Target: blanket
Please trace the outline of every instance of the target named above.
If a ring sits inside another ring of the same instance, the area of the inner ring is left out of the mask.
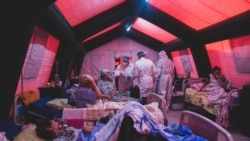
[[[169,141],[182,141],[188,138],[187,136],[192,137],[198,137],[191,132],[190,134],[184,137],[185,136],[176,135],[171,132],[166,132],[166,127],[163,125],[156,122],[150,115],[146,108],[142,105],[137,102],[133,102],[129,103],[118,112],[114,117],[110,119],[108,123],[105,125],[98,126],[98,128],[95,128],[91,134],[88,139],[90,141],[110,141],[117,140],[122,122],[125,116],[130,116],[134,123],[133,126],[138,133],[151,135],[154,136],[160,135],[161,136],[165,139]],[[204,140],[201,141],[206,141],[202,138],[199,138]]]
[[[228,93],[220,86],[210,86],[212,87],[208,87],[204,89],[203,88],[203,92],[204,90],[208,98],[209,102],[214,103],[212,104],[217,104],[221,103],[222,100],[228,97]]]

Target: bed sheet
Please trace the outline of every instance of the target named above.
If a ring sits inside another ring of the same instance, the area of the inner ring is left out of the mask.
[[[205,93],[206,92],[200,92],[193,88],[187,88],[185,92],[185,102],[190,103],[194,105],[202,107],[203,109],[212,114],[215,115],[217,114],[217,110],[219,105],[218,104],[214,104],[210,103]]]
[[[86,121],[96,121],[103,117],[109,116],[110,117],[114,116],[120,110],[128,104],[132,102],[134,102],[138,103],[140,102],[132,101],[115,102],[111,101],[105,101],[103,102],[101,101],[94,105],[88,105],[88,108],[64,108],[63,111],[62,115],[62,119],[67,120],[77,120],[82,119]],[[164,121],[164,116],[160,108],[159,109],[159,105],[157,102],[153,102],[145,105],[144,106],[149,112],[153,119],[154,119],[159,123],[163,123]]]

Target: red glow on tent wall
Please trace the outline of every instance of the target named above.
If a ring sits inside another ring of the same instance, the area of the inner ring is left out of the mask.
[[[91,36],[84,40],[82,41],[85,42],[86,42],[96,37],[109,31],[115,28],[120,26],[121,24],[121,22],[119,22],[115,24],[97,33]]]
[[[192,77],[197,78],[198,76],[197,70],[190,50],[188,47],[188,49],[178,50],[180,51],[175,51],[171,52],[171,53],[173,60],[173,61],[175,65],[176,71],[179,78],[184,77],[186,78],[188,74],[188,72],[190,73],[190,77]],[[188,68],[190,69],[187,69]]]
[[[232,81],[233,88],[234,87],[240,88],[250,80],[250,72],[246,72],[250,70],[249,59],[250,61],[250,37],[249,35],[247,36],[240,37],[233,39],[220,41],[212,43],[206,45],[206,49],[208,53],[209,59],[212,66],[218,66],[221,68],[222,72],[226,77],[228,79]],[[240,70],[237,70],[237,67],[240,67]],[[245,72],[241,72],[241,71],[245,70]]]
[[[153,6],[179,20],[185,24],[196,30],[200,30],[220,22],[237,15],[245,12],[249,11],[250,7],[249,1],[245,0],[229,0],[231,1],[225,0],[191,0],[193,1],[187,0],[150,0],[149,3]]]
[[[16,94],[22,91],[33,90],[37,92],[39,95],[39,92],[37,88],[42,87],[46,86],[45,85],[48,81],[54,62],[55,58],[59,45],[59,41],[48,33],[37,27],[34,30],[26,56],[22,71],[22,77],[20,76],[19,82],[16,90]],[[38,59],[39,63],[36,63]],[[32,66],[28,64],[33,64]]]
[[[141,18],[137,18],[132,26],[132,28],[137,30],[161,42],[166,43],[171,41],[177,39],[177,37],[169,33],[155,25]]]
[[[57,0],[55,3],[56,5],[63,14],[71,26],[75,26],[97,15],[105,11],[122,3],[126,1],[124,0]]]

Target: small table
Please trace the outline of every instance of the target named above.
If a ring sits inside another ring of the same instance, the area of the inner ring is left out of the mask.
[[[40,93],[40,97],[44,97],[47,96],[55,98],[61,98],[63,96],[62,93],[62,88],[60,87],[42,87],[38,88]]]

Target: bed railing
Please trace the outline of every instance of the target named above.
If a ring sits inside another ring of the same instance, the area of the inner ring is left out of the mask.
[[[164,99],[160,96],[159,95],[154,93],[150,93],[147,98],[147,103],[158,102],[159,103],[159,107],[163,113],[164,117],[164,119],[167,119],[167,115],[168,109],[166,107],[166,103]]]
[[[223,139],[221,138],[225,138],[222,140],[229,141],[233,141],[233,137],[232,136],[227,130],[223,128],[219,125],[211,120],[199,114],[189,111],[184,110],[181,115],[180,122],[180,124],[185,125],[187,125],[195,134],[205,138],[209,140],[207,141],[219,141]]]

